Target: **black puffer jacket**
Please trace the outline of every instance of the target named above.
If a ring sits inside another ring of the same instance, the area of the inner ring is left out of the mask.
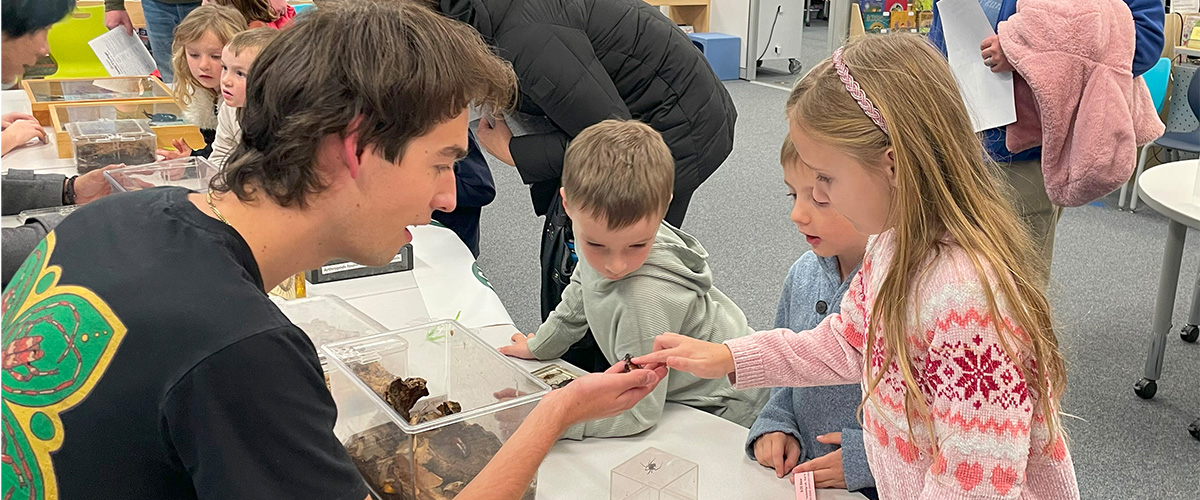
[[[513,140],[509,147],[523,181],[533,185],[534,209],[543,215],[558,185],[566,146],[582,129],[609,118],[638,119],[661,132],[676,161],[676,193],[691,193],[718,168],[732,150],[736,112],[729,94],[698,49],[676,25],[656,9],[640,0],[439,0],[442,13],[474,26],[515,68],[521,92],[519,108],[524,113],[547,116],[560,130],[553,133],[522,136]]]

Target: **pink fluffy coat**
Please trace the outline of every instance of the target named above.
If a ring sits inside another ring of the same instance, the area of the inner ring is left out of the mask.
[[[1164,125],[1157,114],[1148,89],[1141,77],[1133,78],[1131,69],[1135,48],[1135,27],[1131,12],[1123,0],[1097,0],[1085,2],[1064,2],[1060,0],[1020,0],[1015,15],[1000,24],[998,32],[1002,49],[1017,71],[1014,80],[1017,122],[1007,127],[1007,146],[1013,153],[1041,145],[1045,186],[1051,202],[1061,206],[1080,206],[1106,195],[1128,180],[1136,164],[1136,148],[1163,135]]]

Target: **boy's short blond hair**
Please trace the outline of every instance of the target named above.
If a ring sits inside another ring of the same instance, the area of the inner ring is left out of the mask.
[[[589,213],[599,219],[605,219],[609,228],[614,230],[623,228],[650,217],[660,219],[665,215],[672,197],[675,166],[671,152],[659,132],[639,121],[606,120],[584,130],[570,144],[565,154],[562,181],[565,198],[572,207]]]
[[[278,37],[280,31],[272,28],[263,27],[246,30],[235,35],[226,45],[234,55],[239,55],[246,50],[260,51]]]

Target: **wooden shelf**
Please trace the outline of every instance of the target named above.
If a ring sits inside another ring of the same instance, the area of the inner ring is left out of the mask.
[[[1183,55],[1193,57],[1200,57],[1200,49],[1185,47],[1187,46],[1176,46],[1174,50],[1175,50],[1176,55]]]
[[[710,9],[708,0],[643,0],[651,6],[664,6],[669,7],[669,18],[677,24],[691,25],[696,33],[709,32]]]
[[[709,1],[705,0],[643,0],[647,3],[654,6],[703,6],[707,7],[709,5]]]

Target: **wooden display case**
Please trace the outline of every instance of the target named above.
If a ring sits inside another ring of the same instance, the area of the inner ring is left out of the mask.
[[[29,99],[33,115],[45,127],[53,124],[49,109],[51,104],[76,103],[95,103],[155,99],[172,100],[170,89],[159,79],[151,76],[136,76],[130,77],[79,78],[61,79],[23,80],[21,84]]]
[[[184,119],[182,110],[173,99],[149,99],[128,101],[53,104],[48,107],[55,136],[59,158],[72,158],[72,150],[69,135],[65,129],[66,123],[104,119],[150,119],[150,128],[157,134],[157,144],[159,148],[173,148],[172,140],[183,139],[194,149],[202,149],[207,145],[198,127]],[[172,121],[163,115],[170,115],[179,119]]]

